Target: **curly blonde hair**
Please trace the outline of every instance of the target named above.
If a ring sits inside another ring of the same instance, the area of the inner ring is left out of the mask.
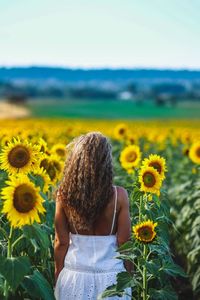
[[[64,168],[63,177],[58,189],[60,199],[63,205],[65,205],[69,214],[69,218],[78,230],[90,230],[93,226],[98,217],[113,196],[113,175],[112,152],[112,147],[107,137],[105,137],[101,132],[90,132],[75,138],[74,138],[72,142],[67,145],[67,156]]]

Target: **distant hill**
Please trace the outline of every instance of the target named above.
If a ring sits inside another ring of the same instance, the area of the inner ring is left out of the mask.
[[[165,81],[166,80],[185,80],[187,81],[200,80],[200,70],[195,71],[185,70],[175,70],[143,69],[87,69],[89,70],[81,69],[75,69],[52,67],[13,67],[9,68],[1,67],[0,70],[0,81],[10,81],[21,80],[34,81],[41,80],[39,81],[54,80],[68,82],[78,82],[82,81],[86,82],[93,81],[126,81],[133,80],[137,81],[144,80],[150,81],[159,80]]]

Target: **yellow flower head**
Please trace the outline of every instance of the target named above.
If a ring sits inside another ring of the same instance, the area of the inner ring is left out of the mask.
[[[151,154],[149,157],[149,158],[144,159],[143,164],[144,167],[154,167],[152,168],[156,169],[160,176],[160,177],[162,181],[165,177],[165,172],[167,171],[166,164],[166,160],[162,157],[158,155],[154,154]]]
[[[153,221],[149,220],[138,224],[134,226],[133,227],[133,231],[136,238],[137,239],[142,242],[147,243],[152,242],[156,235],[156,234],[155,230],[154,230],[157,225],[157,223],[153,223]]]
[[[117,140],[121,140],[125,138],[127,134],[128,130],[128,126],[126,124],[122,123],[118,124],[114,129],[114,136]]]
[[[9,172],[10,174],[15,173],[27,173],[34,169],[34,168],[38,166],[38,158],[39,154],[38,147],[39,146],[33,145],[26,140],[25,141],[21,141],[19,137],[13,139],[13,142],[9,142],[3,149],[1,155],[0,153],[0,158],[1,168],[4,170]]]
[[[137,143],[138,139],[136,135],[131,132],[128,132],[126,136],[126,144],[128,145],[132,145]]]
[[[139,181],[141,185],[140,190],[146,192],[154,193],[158,195],[159,197],[160,193],[161,184],[162,182],[160,176],[156,169],[155,169],[152,167],[143,167],[140,169],[139,176]]]
[[[120,155],[120,161],[123,168],[128,169],[128,170],[137,166],[140,162],[141,158],[141,154],[139,146],[135,145],[130,145],[123,149]]]
[[[189,150],[189,156],[191,160],[195,163],[200,164],[200,141],[196,141],[198,142],[193,143]]]
[[[59,157],[55,155],[47,156],[47,155],[43,157],[40,162],[40,167],[43,167],[46,171],[51,181],[51,184],[55,184],[61,177],[62,176],[63,166],[59,159]]]
[[[35,221],[40,223],[39,213],[44,214],[45,210],[42,204],[44,200],[39,193],[40,189],[31,182],[26,175],[22,174],[17,177],[11,176],[10,180],[5,182],[9,185],[2,189],[2,193],[3,204],[2,213],[5,213],[7,216],[7,218],[13,227],[21,227],[25,225],[31,225]]]
[[[59,143],[60,144],[56,144],[52,147],[51,152],[57,155],[62,159],[65,159],[66,155],[66,145]]]

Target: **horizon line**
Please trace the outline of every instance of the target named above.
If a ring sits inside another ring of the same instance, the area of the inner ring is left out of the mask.
[[[145,66],[96,66],[87,66],[89,67],[81,66],[77,66],[61,65],[57,65],[51,64],[53,65],[45,64],[28,64],[22,65],[15,64],[11,65],[0,65],[0,68],[8,69],[19,68],[23,69],[34,68],[43,68],[62,69],[81,70],[89,71],[94,70],[144,70],[149,71],[153,70],[162,71],[185,71],[196,72],[200,72],[200,67],[195,68],[185,67],[169,67],[161,66],[163,67]]]

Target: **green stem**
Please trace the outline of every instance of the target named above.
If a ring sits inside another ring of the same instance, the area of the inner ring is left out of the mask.
[[[13,248],[10,250],[14,251],[13,250],[16,245],[21,239],[25,237],[23,233],[22,235],[15,240],[11,247]]]
[[[141,275],[142,273],[143,275],[143,272],[139,266],[138,265],[138,264],[132,261],[133,264],[136,268],[136,270],[137,268]]]
[[[10,230],[9,236],[8,238],[7,253],[7,258],[11,258],[12,256],[12,238],[13,228],[11,225]],[[9,293],[9,286],[7,280],[5,280],[4,287],[4,295],[6,300],[8,299]]]
[[[8,239],[8,245],[7,254],[7,258],[13,257],[12,256],[12,250],[11,252],[12,248],[11,250],[12,246],[12,240],[11,242],[12,238],[13,228],[11,225],[10,232]]]
[[[147,209],[148,197],[147,193],[145,193],[144,198],[144,205],[146,211]],[[145,213],[145,221],[147,219],[147,215]]]
[[[139,224],[141,221],[142,212],[141,214],[142,208],[142,202],[143,198],[144,197],[140,196],[139,209]]]
[[[139,223],[141,223],[142,219],[142,206],[143,196],[140,196],[139,207]],[[138,260],[138,267],[137,267],[141,274],[142,276],[143,274],[143,272],[140,267],[140,263]],[[140,299],[140,288],[138,285],[138,300]]]
[[[144,261],[143,272],[143,298],[142,298],[143,300],[147,300],[147,270],[146,266],[147,254],[147,246],[148,245],[144,244],[143,253],[144,259],[145,263]]]

